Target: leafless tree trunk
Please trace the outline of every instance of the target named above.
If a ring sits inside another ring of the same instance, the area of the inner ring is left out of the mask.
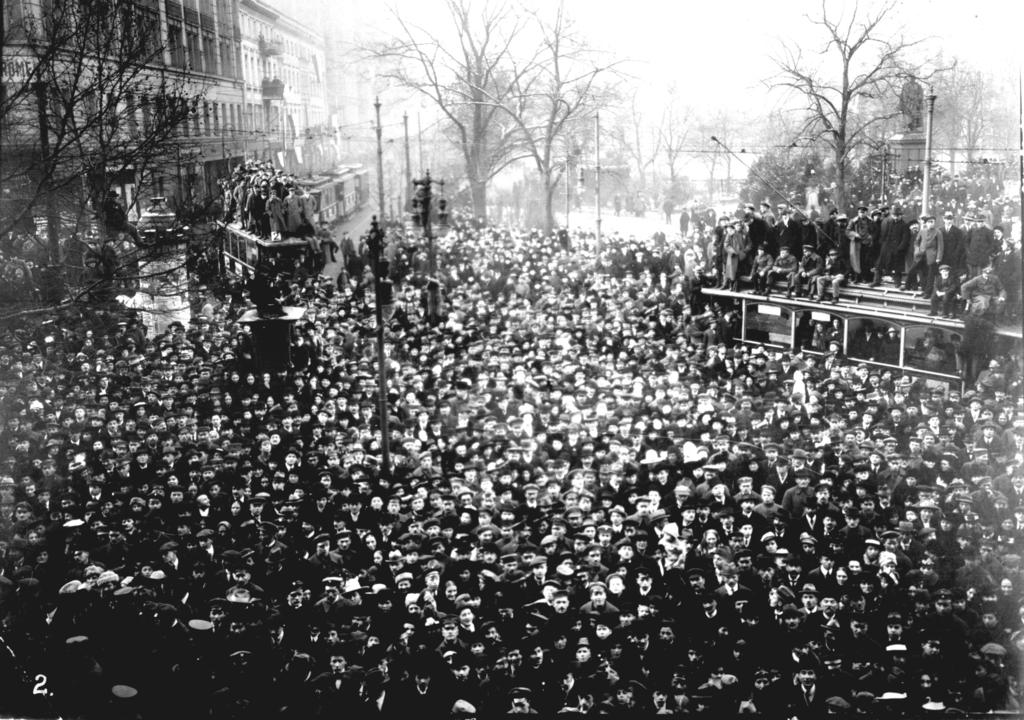
[[[616,75],[619,62],[604,59],[584,42],[560,3],[550,20],[538,13],[533,14],[532,28],[540,37],[540,49],[523,70],[512,75],[511,91],[503,101],[495,97],[495,103],[517,128],[521,142],[537,169],[543,189],[545,229],[549,231],[554,227],[554,198],[564,171],[564,164],[555,152],[566,145],[566,136],[589,136],[594,114],[613,94],[612,89],[602,83]]]
[[[609,131],[612,139],[632,161],[637,172],[641,190],[647,187],[647,175],[661,153],[664,134],[662,128],[652,123],[650,117],[645,114],[638,104],[638,96],[635,91],[630,98],[628,104],[616,117]]]
[[[830,149],[835,165],[836,181],[835,204],[845,208],[847,167],[867,140],[872,127],[898,115],[896,100],[899,95],[898,84],[919,74],[908,67],[907,53],[922,41],[906,39],[899,31],[891,31],[890,26],[896,0],[890,0],[869,9],[856,4],[837,9],[823,1],[819,14],[805,17],[815,35],[810,37],[801,30],[799,43],[786,44],[775,61],[779,73],[768,81],[771,86],[795,92],[806,100],[806,120],[800,134],[820,139]],[[825,43],[819,52],[805,53],[819,36]]]
[[[447,0],[446,7],[454,38],[441,37],[404,19],[397,7],[391,9],[398,32],[392,39],[363,49],[368,56],[383,60],[390,65],[384,76],[424,96],[437,106],[447,123],[446,135],[461,152],[475,215],[486,217],[487,185],[502,169],[524,156],[516,126],[505,118],[501,108],[509,100],[518,75],[530,69],[530,64],[517,66],[512,51],[525,21],[516,16],[509,5],[487,3],[476,5],[467,0]]]

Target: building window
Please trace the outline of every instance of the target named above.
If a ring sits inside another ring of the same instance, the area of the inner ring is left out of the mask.
[[[212,34],[204,33],[202,40],[203,63],[205,71],[211,73],[218,73],[218,56],[216,43]]]
[[[182,29],[180,25],[168,23],[168,30],[167,47],[171,57],[171,65],[177,67],[185,67],[185,52],[182,43]]]
[[[150,104],[148,96],[142,95],[139,100],[139,102],[141,113],[141,127],[143,135],[147,135],[150,131],[152,123]]]
[[[200,49],[200,45],[198,32],[192,28],[187,28],[186,32],[187,56],[189,68],[195,71],[204,71],[203,58]]]
[[[235,75],[232,60],[230,43],[221,40],[220,47],[220,51],[221,73],[228,77],[234,77]]]

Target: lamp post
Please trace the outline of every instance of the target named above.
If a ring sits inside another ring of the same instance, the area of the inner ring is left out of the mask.
[[[391,473],[389,428],[387,394],[387,372],[385,348],[385,308],[394,304],[393,286],[389,276],[389,264],[384,255],[386,240],[385,234],[378,223],[377,216],[373,216],[367,242],[374,279],[377,359],[378,371],[378,410],[381,435],[381,477],[389,478]]]
[[[884,204],[886,198],[886,182],[888,170],[888,162],[890,154],[887,142],[883,147],[881,166],[881,176],[880,199]]]
[[[595,113],[595,130],[596,146],[595,157],[596,163],[595,184],[596,206],[596,250],[599,254],[602,250],[601,217],[601,194],[600,183],[601,175],[600,152],[600,122],[599,113]]]
[[[568,231],[570,224],[570,211],[571,189],[570,152],[567,147],[564,173],[565,177],[565,226]]]
[[[423,178],[412,180],[415,189],[412,201],[412,218],[414,225],[421,227],[428,246],[427,320],[430,325],[436,325],[439,320],[440,294],[440,285],[437,275],[437,263],[435,241],[431,220],[432,184],[437,183],[440,189],[440,195],[437,199],[436,213],[439,227],[446,232],[448,225],[447,201],[444,195],[444,181],[432,180],[428,169]]]
[[[930,176],[932,161],[931,153],[932,135],[933,117],[936,98],[935,94],[929,94],[926,99],[927,104],[924,173],[923,178],[922,201],[922,214],[928,214],[929,210],[930,192]]]
[[[383,170],[384,172],[383,161],[382,126],[380,116],[381,103],[378,96],[374,104],[376,115],[376,127],[378,171],[378,193],[379,217],[383,218],[386,210],[385,201],[384,183]]]
[[[412,180],[410,152],[410,145],[408,123],[408,113],[403,113],[404,137],[405,182],[405,184],[401,197],[401,201],[405,211],[411,210],[411,202]]]

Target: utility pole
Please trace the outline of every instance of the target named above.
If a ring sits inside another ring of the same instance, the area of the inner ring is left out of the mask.
[[[932,161],[931,147],[932,143],[932,132],[934,108],[937,95],[929,94],[926,99],[927,101],[925,157],[923,178],[922,207],[921,213],[925,215],[929,214],[930,188],[930,177]]]
[[[418,135],[418,171],[422,172],[424,164],[423,155],[423,133],[421,117],[420,113],[417,113]]]
[[[567,230],[569,227],[571,189],[570,154],[568,146],[566,150],[565,173],[565,226]]]
[[[1019,96],[1019,186],[1018,186],[1020,206],[1020,214],[1018,236],[1019,242],[1024,243],[1024,82],[1020,68],[1018,72]],[[1022,270],[1024,270],[1024,253],[1022,253]]]
[[[383,160],[382,129],[380,114],[381,104],[378,96],[375,100],[374,106],[376,111],[376,127],[377,147],[378,169],[378,189],[379,217],[384,218],[386,211],[384,186],[383,169],[384,171]]]
[[[403,195],[403,208],[407,213],[411,208],[412,182],[410,151],[410,146],[408,120],[408,112],[403,113],[404,137],[405,163],[405,189]]]
[[[599,254],[602,248],[601,219],[601,196],[600,181],[601,175],[600,152],[600,126],[599,111],[595,115],[596,158],[596,176],[595,183],[596,205],[596,249]]]
[[[6,100],[7,94],[6,85],[4,81],[5,76],[4,45],[7,30],[6,21],[6,9],[5,0],[0,0],[0,106],[6,106]],[[4,121],[3,114],[0,112],[0,144],[5,140]]]
[[[883,145],[881,165],[880,201],[884,204],[886,192],[886,182],[888,158],[889,155],[888,144]]]

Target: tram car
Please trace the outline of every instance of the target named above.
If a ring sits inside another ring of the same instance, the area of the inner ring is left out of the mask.
[[[767,296],[751,292],[706,288],[701,291],[708,301],[715,302],[738,313],[740,318],[739,341],[781,351],[799,351],[810,357],[836,353],[851,361],[897,375],[909,375],[928,384],[961,391],[976,373],[969,360],[980,355],[1022,357],[1022,334],[1020,325],[1010,322],[995,323],[991,347],[974,348],[968,339],[970,332],[963,319],[929,316],[929,300],[894,288],[872,288],[856,286],[842,288],[838,304],[825,304],[800,298],[787,298],[784,293]]]
[[[243,230],[238,225],[217,223],[220,238],[222,271],[227,275],[242,278],[250,278],[262,260],[304,256],[308,249],[308,241],[303,238],[287,238],[280,240],[263,239]],[[317,214],[315,220],[333,224],[350,218],[368,202],[370,197],[369,171],[361,165],[341,166],[335,173],[307,180],[306,187],[311,195],[316,198]]]
[[[308,186],[309,194],[316,198],[319,215],[318,219],[330,223],[341,221],[349,218],[369,200],[369,170],[360,165],[340,167],[337,172],[331,175],[314,178],[315,182]]]

